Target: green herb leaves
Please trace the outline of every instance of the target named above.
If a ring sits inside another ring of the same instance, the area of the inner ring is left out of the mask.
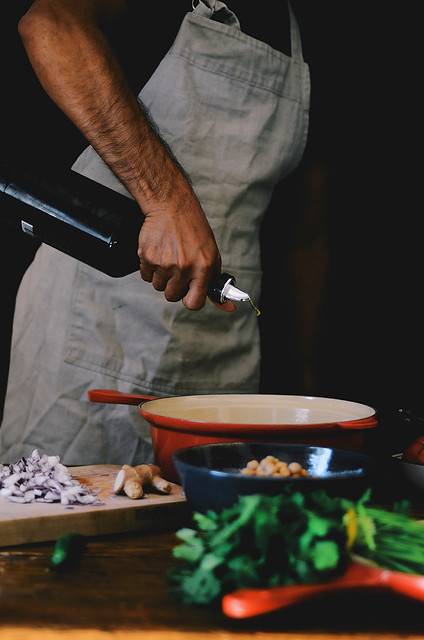
[[[330,500],[323,492],[307,495],[295,491],[274,497],[260,495],[242,496],[235,505],[219,514],[209,512],[205,515],[195,513],[193,517],[198,529],[181,529],[176,535],[184,543],[174,548],[174,557],[184,561],[172,568],[168,576],[174,594],[185,604],[209,604],[228,592],[243,587],[261,587],[302,582],[315,582],[323,580],[343,571],[348,557],[346,546],[346,534],[342,519],[345,509],[339,501]]]
[[[369,491],[357,502],[328,496],[323,490],[306,494],[288,488],[285,493],[274,497],[262,495],[241,496],[235,505],[219,514],[210,511],[206,515],[194,513],[193,518],[197,529],[184,528],[177,532],[177,536],[183,543],[173,549],[174,557],[180,561],[170,571],[168,576],[172,593],[186,604],[205,605],[217,603],[225,594],[240,588],[260,588],[297,583],[314,583],[324,581],[344,572],[352,554],[361,556],[383,568],[411,573],[424,573],[424,526],[407,515],[404,508],[391,511],[366,504],[370,497]]]

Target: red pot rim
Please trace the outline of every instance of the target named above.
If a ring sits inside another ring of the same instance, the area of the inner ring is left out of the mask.
[[[153,426],[164,429],[196,434],[219,435],[229,437],[233,436],[256,437],[281,437],[281,434],[311,433],[327,432],[341,429],[360,430],[372,428],[377,425],[376,412],[372,407],[348,401],[300,396],[277,396],[228,394],[220,396],[186,396],[148,400],[139,404],[138,409],[141,415]],[[343,407],[349,408],[358,414],[358,418],[331,421],[327,419],[321,422],[271,423],[257,421],[253,422],[233,422],[226,420],[206,420],[161,414],[162,407],[179,401],[188,404],[192,398],[196,402],[220,398],[230,401],[234,398],[253,403],[255,399],[271,403],[286,401],[294,403],[300,403],[323,404],[328,403],[339,409]]]

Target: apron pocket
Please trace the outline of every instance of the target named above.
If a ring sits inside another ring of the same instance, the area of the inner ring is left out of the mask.
[[[258,384],[257,373],[260,353],[257,317],[249,303],[239,303],[236,312],[230,313],[222,312],[209,302],[198,312],[187,310],[181,302],[171,303],[165,300],[162,292],[155,292],[150,284],[145,284],[137,273],[115,280],[83,264],[79,264],[73,299],[65,351],[65,362],[109,375],[131,383],[147,392],[169,394],[236,392],[253,392]],[[250,294],[255,303],[259,294],[261,273],[237,270],[237,283]]]

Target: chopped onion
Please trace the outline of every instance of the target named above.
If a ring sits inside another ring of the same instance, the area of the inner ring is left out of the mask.
[[[60,463],[59,456],[40,455],[37,449],[34,449],[28,458],[21,458],[18,462],[10,464],[0,464],[0,495],[13,502],[21,503],[38,502],[59,502],[64,505],[77,504],[86,504],[97,505],[102,504],[96,495],[97,491],[83,485],[74,477],[70,473],[66,466]]]

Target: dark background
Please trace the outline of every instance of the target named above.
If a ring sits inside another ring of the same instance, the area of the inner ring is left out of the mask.
[[[381,415],[377,439],[381,447],[394,450],[411,438],[411,424],[405,423],[397,411],[402,407],[424,417],[423,383],[422,295],[423,283],[421,227],[422,207],[418,192],[420,161],[419,153],[420,57],[417,10],[411,2],[388,7],[386,3],[352,2],[322,2],[299,0],[293,3],[301,28],[305,59],[310,64],[312,87],[309,142],[302,163],[276,190],[262,228],[263,280],[260,323],[262,338],[262,393],[312,394],[340,398],[371,404]],[[17,0],[2,7],[1,39],[2,81],[0,156],[13,162],[14,157],[38,164],[52,159],[67,168],[87,143],[44,93],[33,74],[16,31],[17,21],[31,3]],[[7,375],[11,325],[16,288],[36,249],[33,241],[1,225],[2,330],[0,346],[0,412]],[[138,37],[137,69],[141,59],[146,80],[168,47],[168,41],[180,23],[171,21],[161,46],[153,48],[139,38],[139,24],[132,22],[133,35]],[[116,47],[136,89],[141,78],[134,76],[134,40],[117,32]],[[300,321],[292,275],[294,266],[307,294],[300,297],[310,324]],[[271,15],[275,4],[269,3],[261,21],[273,26],[272,38],[278,37],[281,23]]]

